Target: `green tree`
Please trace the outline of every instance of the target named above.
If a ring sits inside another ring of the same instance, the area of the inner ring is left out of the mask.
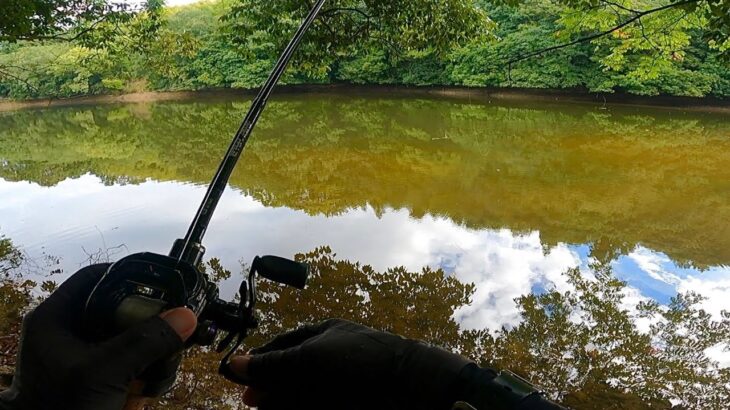
[[[124,2],[109,2],[105,0],[11,0],[16,8],[3,6],[3,12],[0,16],[0,94],[16,98],[63,97],[113,92],[122,90],[130,74],[121,65],[127,61],[128,52],[142,49],[153,40],[160,23],[159,19],[163,4],[161,0],[149,0],[141,6],[131,6]]]
[[[629,0],[610,1],[602,0],[562,0],[557,2],[565,6],[556,22],[559,26],[548,43],[532,45],[507,61],[508,67],[533,59],[544,60],[556,52],[589,42],[593,49],[589,56],[605,71],[619,75],[620,81],[603,80],[598,87],[590,88],[607,91],[617,88],[640,94],[668,93],[695,96],[707,95],[717,85],[718,79],[691,69],[692,61],[685,65],[685,60],[693,48],[710,49],[726,61],[730,57],[728,40],[730,32],[730,7],[727,2],[707,0],[665,0],[661,1]],[[518,0],[506,0],[508,4],[523,4]]]
[[[726,96],[730,87],[730,71],[723,57],[725,48],[711,35],[722,18],[708,19],[706,3],[633,0],[584,2],[539,0],[519,0],[506,5],[501,1],[404,2],[358,1],[329,2],[283,79],[282,84],[349,82],[359,84],[450,85],[470,86],[584,89],[595,92],[621,91],[645,95]],[[56,37],[74,41],[0,43],[0,96],[15,98],[57,97],[145,90],[192,90],[223,87],[256,89],[266,78],[276,57],[305,11],[305,3],[287,0],[265,5],[247,0],[221,0],[163,9],[158,1],[148,3],[146,8],[113,21],[104,19],[85,30],[70,26]],[[59,59],[65,62],[59,72]]]
[[[492,43],[474,43],[453,52],[450,67],[452,81],[458,84],[477,86],[555,88],[584,88],[596,92],[626,91],[631,93],[653,95],[662,94],[696,96],[725,95],[723,90],[730,75],[726,65],[719,61],[719,50],[705,38],[707,23],[698,16],[680,8],[669,8],[643,16],[616,30],[603,34],[630,17],[626,7],[651,7],[638,1],[637,4],[601,2],[587,10],[566,6],[565,2],[522,0],[511,6],[499,3],[483,2],[482,6],[499,25],[495,34],[500,40]]]
[[[76,39],[92,31],[99,25],[105,23],[110,23],[114,24],[125,21],[135,9],[122,2],[113,2],[105,0],[5,0],[0,15],[0,42],[5,41],[13,42],[21,40],[63,40]]]
[[[394,59],[404,54],[432,50],[443,55],[453,46],[477,39],[486,39],[492,24],[483,11],[475,7],[471,0],[454,0],[445,2],[368,0],[364,2],[349,0],[330,1],[308,34],[294,63],[297,68],[311,77],[326,77],[330,66],[340,58],[354,54],[356,50],[366,48],[376,44]],[[244,51],[261,39],[261,32],[273,43],[273,49],[277,50],[281,48],[307,11],[307,3],[293,0],[280,0],[265,3],[247,0],[239,0],[225,17],[230,25],[231,37]]]

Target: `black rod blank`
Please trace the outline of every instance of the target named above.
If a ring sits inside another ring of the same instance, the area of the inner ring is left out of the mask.
[[[213,214],[224,191],[231,175],[272,92],[285,70],[307,31],[318,15],[326,0],[319,0],[313,7],[287,46],[282,53],[269,77],[252,103],[251,107],[233,140],[209,187],[193,221],[190,226],[186,235],[182,242],[182,247],[174,246],[172,256],[179,260],[195,264],[199,261],[201,244]]]

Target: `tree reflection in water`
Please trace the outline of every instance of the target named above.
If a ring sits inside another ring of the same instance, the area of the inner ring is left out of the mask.
[[[312,265],[312,274],[307,290],[299,291],[265,281],[259,281],[261,326],[247,342],[249,348],[259,345],[274,335],[302,324],[334,317],[344,318],[458,351],[484,365],[510,369],[539,384],[555,399],[577,409],[610,408],[630,409],[671,407],[671,402],[692,409],[719,409],[730,400],[730,369],[721,368],[706,355],[706,349],[718,345],[728,346],[730,338],[730,315],[726,312],[721,320],[716,320],[697,306],[702,296],[693,293],[676,295],[668,306],[643,302],[636,305],[629,304],[626,285],[614,277],[608,265],[597,263],[587,273],[574,268],[565,273],[573,290],[563,292],[551,291],[523,296],[515,300],[521,315],[520,325],[499,330],[463,330],[454,319],[455,310],[468,304],[475,288],[437,270],[425,269],[421,272],[410,272],[401,267],[378,272],[366,265],[338,259],[327,246],[296,257]],[[219,355],[202,348],[188,350],[175,389],[153,407],[158,409],[239,408],[241,390],[216,375]],[[5,237],[0,243],[0,298],[2,365],[13,365],[20,319],[35,300],[31,293],[35,283],[22,279],[23,255]],[[213,280],[223,280],[233,276],[214,259],[204,267]],[[52,291],[53,286],[47,283],[41,288]]]
[[[230,183],[268,207],[282,207],[331,216],[368,204],[380,213],[387,209],[407,209],[413,218],[439,214],[475,230],[508,228],[514,232],[539,232],[546,247],[561,243],[601,245],[600,252],[625,253],[639,245],[667,254],[673,261],[702,268],[730,263],[730,228],[716,221],[730,220],[730,200],[727,183],[730,179],[730,123],[724,115],[616,107],[601,111],[590,105],[566,105],[555,108],[541,104],[498,105],[434,99],[309,94],[289,96],[272,101]],[[12,181],[32,181],[47,187],[91,172],[108,184],[129,184],[148,180],[206,183],[210,180],[248,102],[224,100],[79,107],[0,113],[0,178]]]
[[[674,404],[697,409],[720,409],[730,402],[730,369],[722,369],[708,358],[705,350],[730,341],[730,316],[713,317],[701,310],[697,294],[679,294],[667,305],[633,303],[636,295],[610,272],[611,263],[640,245],[667,254],[673,261],[705,269],[730,262],[730,236],[724,220],[730,220],[728,122],[723,116],[614,108],[601,111],[586,106],[563,107],[559,110],[526,105],[502,106],[421,99],[314,96],[285,97],[273,102],[230,184],[267,206],[281,206],[315,215],[337,215],[368,204],[380,215],[387,209],[405,209],[412,218],[439,214],[469,228],[537,232],[546,247],[561,243],[588,245],[593,267],[565,272],[571,290],[548,290],[515,299],[522,321],[513,327],[495,331],[462,329],[453,314],[468,303],[476,288],[438,270],[414,272],[396,268],[381,273],[358,263],[337,259],[327,247],[299,256],[315,266],[310,288],[301,293],[262,282],[262,328],[247,341],[252,347],[277,333],[305,322],[339,316],[458,350],[485,365],[511,369],[542,385],[555,398],[575,408],[667,408]],[[11,181],[30,181],[47,186],[91,172],[108,184],[133,184],[145,180],[207,183],[247,103],[227,101],[33,110],[0,115],[0,178]],[[241,390],[217,376],[218,355],[197,348],[187,353],[176,390],[154,407],[162,409],[238,408]],[[0,345],[3,363],[11,364],[19,316],[34,301],[33,286],[19,274],[23,263],[5,240],[0,267]],[[206,268],[219,279],[231,275],[215,260]]]

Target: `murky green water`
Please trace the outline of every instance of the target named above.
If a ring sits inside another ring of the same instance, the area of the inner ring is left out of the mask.
[[[626,107],[500,105],[420,98],[354,97],[321,94],[283,97],[272,102],[231,181],[233,190],[224,202],[208,237],[209,255],[237,256],[269,250],[291,253],[326,243],[348,256],[377,266],[433,264],[457,271],[463,255],[485,251],[477,245],[465,247],[456,236],[504,232],[521,239],[534,234],[546,252],[563,245],[579,260],[610,260],[633,255],[638,269],[627,267],[625,275],[659,299],[672,293],[677,284],[641,265],[640,253],[668,265],[668,276],[698,275],[709,270],[727,272],[730,256],[730,127],[728,116]],[[164,251],[175,237],[181,236],[249,102],[220,99],[213,101],[135,104],[20,111],[0,114],[1,230],[28,249],[64,255],[67,271],[84,260],[80,248],[94,249],[121,244],[132,250],[150,247]],[[249,203],[265,210],[248,220],[240,204]],[[427,224],[448,225],[451,233],[441,233]],[[348,220],[362,217],[368,221],[357,227]],[[277,216],[284,211],[290,223]],[[155,231],[150,220],[161,225]]]
[[[401,265],[415,272],[428,265],[476,286],[469,305],[456,308],[452,318],[464,329],[496,329],[516,326],[526,318],[513,300],[522,295],[574,289],[564,272],[576,267],[587,273],[596,262],[629,284],[624,307],[651,300],[670,306],[674,295],[692,290],[707,297],[698,304],[716,321],[730,305],[730,120],[727,115],[643,108],[578,105],[513,104],[369,95],[308,94],[281,97],[272,101],[234,175],[205,240],[209,256],[220,257],[225,266],[235,271],[239,260],[248,261],[256,254],[292,255],[329,244],[338,257],[369,264],[379,270]],[[33,258],[57,255],[66,276],[91,260],[112,259],[138,251],[168,252],[173,240],[183,235],[249,102],[228,97],[201,101],[70,107],[0,113],[0,231]],[[341,306],[366,303],[336,280],[319,284],[295,304],[303,310],[281,305],[282,326],[308,320],[310,313],[339,315]],[[384,285],[379,306],[400,306],[376,322],[406,332],[431,314],[437,323],[448,323],[454,305],[434,315],[433,305],[400,293]],[[669,347],[683,339],[653,343],[658,368],[683,368],[693,360],[689,350]],[[554,364],[534,370],[512,359],[503,362],[560,389]],[[570,333],[582,350],[587,339],[579,331],[554,329],[541,333],[534,329],[524,340],[535,341]],[[709,357],[728,367],[730,358],[716,339],[705,341]],[[590,344],[612,354],[606,363],[633,361],[597,339]],[[238,285],[236,278],[224,284],[224,294],[230,297]],[[584,377],[580,362],[560,365]],[[605,366],[593,361],[596,356],[581,350],[593,369]],[[635,321],[640,332],[649,332],[649,324]],[[579,388],[605,391],[604,385]],[[555,357],[577,357],[573,351]],[[648,353],[634,349],[637,359]],[[619,323],[622,315],[607,314]]]

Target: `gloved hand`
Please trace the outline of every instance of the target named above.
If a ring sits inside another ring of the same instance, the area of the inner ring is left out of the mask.
[[[59,287],[51,296],[27,315],[24,321],[15,375],[11,388],[0,394],[0,409],[63,409],[86,410],[118,410],[123,408],[128,399],[132,382],[140,376],[150,364],[172,357],[183,348],[183,342],[194,333],[197,321],[193,312],[183,308],[171,310],[151,319],[103,343],[89,343],[82,338],[81,320],[83,308],[89,295],[100,278],[107,269],[109,265],[95,265],[80,270]]]
[[[253,350],[251,355],[232,358],[230,368],[248,388],[244,394],[244,403],[263,409],[400,409],[437,410],[448,409],[456,400],[457,378],[459,373],[470,361],[460,356],[426,344],[343,320],[333,319],[314,326],[306,326],[278,337],[263,347]]]

